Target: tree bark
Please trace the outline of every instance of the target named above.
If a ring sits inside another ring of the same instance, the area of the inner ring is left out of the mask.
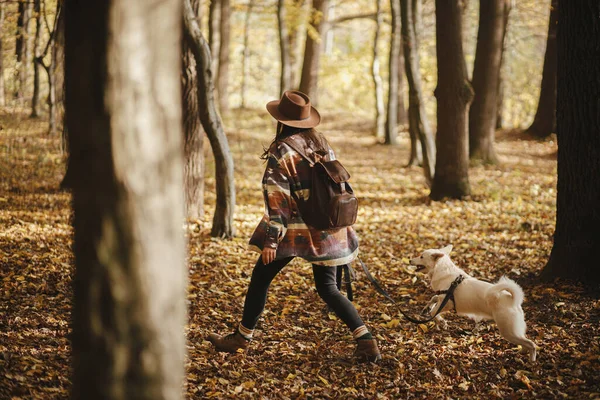
[[[65,109],[64,104],[65,82],[64,78],[65,72],[64,54],[65,50],[65,22],[64,13],[61,8],[64,7],[64,0],[57,1],[56,16],[52,49],[52,60],[50,66],[49,78],[50,84],[49,96],[50,134],[55,136],[59,129],[59,121],[65,121]],[[66,124],[63,124],[62,130],[63,140],[63,149],[67,149],[66,130]]]
[[[306,39],[304,57],[299,90],[303,92],[309,96],[313,105],[318,105],[318,77],[320,66],[320,59],[322,51],[323,37],[326,21],[325,23],[326,14],[329,4],[329,0],[313,0],[313,8],[310,25],[307,30],[307,35]]]
[[[6,104],[5,84],[5,80],[4,73],[5,75],[3,59],[5,57],[0,56],[0,106],[5,106]],[[0,3],[0,32],[4,32],[5,14],[5,7],[4,3]],[[0,55],[4,54],[4,40],[3,35],[0,35]]]
[[[559,5],[557,0],[552,0],[546,49],[543,68],[541,87],[537,111],[532,124],[527,130],[528,133],[539,138],[547,138],[551,133],[556,132],[556,113],[557,91],[557,32]]]
[[[372,73],[372,77],[374,85],[375,103],[376,106],[375,111],[375,133],[378,141],[384,141],[385,137],[385,123],[384,100],[383,82],[380,73],[379,43],[379,39],[383,17],[381,10],[381,4],[382,0],[376,0],[376,24],[373,45]]]
[[[31,104],[31,111],[30,118],[37,118],[39,114],[40,84],[40,65],[37,58],[40,57],[41,48],[40,46],[42,26],[41,7],[41,0],[34,0],[34,15],[36,23],[36,29],[34,41],[34,46],[33,70],[34,74],[33,87],[33,92]]]
[[[290,50],[290,43],[289,39],[290,31],[288,30],[287,17],[287,12],[285,0],[278,0],[277,7],[277,14],[280,51],[280,61],[281,65],[280,80],[280,88],[279,93],[280,97],[286,90],[292,89],[291,74],[292,70]]]
[[[298,71],[300,68],[299,63],[301,58],[299,42],[299,36],[302,28],[303,28],[302,24],[297,21],[301,20],[300,16],[306,0],[292,0],[290,9],[293,13],[294,18],[287,17],[286,19],[289,23],[291,19],[296,21],[288,27],[288,43],[290,59],[290,84],[289,88],[299,88],[298,75]]]
[[[445,67],[438,69],[438,82],[435,94],[438,103],[437,120],[438,133],[436,139],[436,159],[435,174],[430,195],[431,200],[439,200],[446,197],[459,199],[470,194],[470,186],[468,176],[469,157],[468,148],[468,109],[473,97],[473,91],[468,80],[462,42],[462,16],[460,0],[436,0],[436,50],[438,65]]]
[[[228,112],[229,108],[228,94],[230,54],[231,17],[230,0],[221,0],[220,11],[220,43],[218,69],[217,80],[217,86],[219,106],[220,112],[224,113]]]
[[[244,25],[244,36],[243,53],[242,68],[241,97],[241,107],[242,109],[246,107],[246,103],[245,101],[247,85],[247,80],[249,73],[250,45],[249,47],[250,29],[250,21],[251,17],[252,9],[254,5],[254,0],[249,0],[247,6]]]
[[[585,283],[600,283],[600,269],[598,263],[598,250],[600,246],[600,118],[600,104],[598,95],[600,91],[600,71],[598,39],[600,35],[600,3],[596,0],[582,0],[575,2],[562,0],[558,8],[557,53],[557,117],[558,159],[557,212],[553,247],[547,264],[541,274],[543,279],[563,278]]]
[[[186,247],[181,225],[183,218],[183,190],[180,73],[181,69],[180,39],[181,25],[180,1],[164,0],[159,3],[142,0],[82,1],[68,0],[66,4],[66,104],[73,176],[74,246],[75,257],[74,296],[72,319],[73,374],[72,399],[181,399],[184,374],[186,304]]]
[[[208,36],[210,52],[211,52],[211,71],[218,71],[219,49],[220,43],[219,35],[220,23],[220,0],[209,0],[210,4],[209,9]]]
[[[400,0],[390,0],[392,20],[392,27],[389,54],[389,79],[387,111],[385,127],[385,139],[384,143],[388,145],[396,145],[397,141],[398,125],[397,121],[398,109],[398,82],[399,58],[401,42],[401,29],[400,6]]]
[[[503,128],[503,116],[504,98],[505,88],[504,79],[502,71],[502,67],[504,60],[504,56],[506,48],[506,37],[508,26],[509,18],[512,6],[512,0],[504,0],[503,28],[502,49],[502,57],[498,79],[497,100],[496,120],[495,127],[497,130]]]
[[[469,148],[470,158],[490,164],[496,164],[498,160],[494,149],[495,127],[497,112],[497,96],[503,45],[504,31],[504,6],[505,0],[480,0],[480,13],[477,45],[473,73],[472,85],[475,93],[469,116]]]
[[[202,125],[208,137],[214,155],[216,172],[215,171],[217,197],[216,206],[211,233],[212,237],[232,238],[235,234],[233,223],[233,216],[235,205],[234,165],[227,139],[225,135],[220,117],[217,112],[214,97],[214,86],[211,69],[210,52],[208,44],[202,35],[199,25],[194,16],[189,0],[184,0],[185,39],[193,52],[196,63],[198,82],[198,103]]]
[[[405,61],[402,41],[401,39],[398,64],[399,64],[398,71],[398,93],[397,124],[401,127],[408,125],[408,117],[406,104],[405,99],[405,71],[403,67]]]
[[[197,90],[198,86],[196,65],[194,57],[187,43],[183,39],[182,44],[182,115],[184,139],[184,153],[185,157],[184,172],[186,215],[188,220],[198,220],[202,218],[204,213],[204,153],[203,149],[204,139],[204,134],[199,116],[198,97]],[[191,5],[194,11],[194,15],[198,15],[199,5],[199,0],[192,0]]]
[[[15,48],[17,65],[15,71],[17,79],[17,89],[15,93],[15,98],[19,103],[23,102],[26,95],[27,86],[29,78],[29,68],[31,57],[30,41],[29,39],[30,33],[29,28],[32,11],[32,4],[28,2],[21,2],[18,6],[18,12],[16,45]]]
[[[410,166],[421,160],[427,184],[431,185],[435,169],[435,142],[426,113],[422,90],[418,48],[419,48],[418,30],[417,17],[420,0],[402,0],[401,5],[402,33],[404,49],[404,63],[409,89],[409,129],[411,140],[411,158],[408,163]]]

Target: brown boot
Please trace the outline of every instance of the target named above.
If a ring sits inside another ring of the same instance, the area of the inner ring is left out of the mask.
[[[216,350],[220,352],[236,353],[238,349],[246,350],[250,341],[242,336],[238,331],[233,333],[225,336],[221,336],[212,332],[207,339],[214,345]]]
[[[370,362],[376,363],[382,359],[382,357],[377,345],[376,339],[358,339],[357,342],[357,347],[354,353],[354,357],[361,363]]]

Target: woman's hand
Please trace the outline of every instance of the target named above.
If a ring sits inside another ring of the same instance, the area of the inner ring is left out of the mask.
[[[276,254],[276,249],[268,248],[270,247],[265,247],[262,252],[262,261],[264,265],[270,264],[275,258]]]

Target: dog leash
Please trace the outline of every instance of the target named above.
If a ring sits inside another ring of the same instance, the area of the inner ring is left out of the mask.
[[[394,300],[383,288],[378,280],[374,278],[367,267],[360,258],[357,258],[365,274],[376,290],[379,293],[394,304],[398,305],[398,309],[403,316],[410,322],[418,324],[426,323],[432,321],[443,309],[450,299],[455,306],[454,291],[465,278],[463,275],[459,275],[451,284],[447,290],[435,292],[439,294],[445,294],[445,296],[434,315],[427,319],[421,320],[412,317],[405,312],[399,307],[399,303]]]

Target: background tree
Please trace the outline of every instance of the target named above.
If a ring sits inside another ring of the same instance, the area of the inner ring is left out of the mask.
[[[254,0],[249,0],[247,6],[245,15],[244,26],[244,42],[243,46],[242,69],[242,74],[241,91],[240,95],[241,99],[241,109],[246,107],[245,97],[246,98],[247,83],[247,79],[249,74],[250,50],[250,22],[253,8],[254,4]]]
[[[33,50],[34,54],[33,63],[33,93],[31,103],[31,112],[30,117],[35,118],[39,117],[39,109],[38,111],[40,96],[40,74],[38,58],[41,56],[41,45],[42,23],[42,17],[41,0],[34,0],[34,13],[33,17],[35,20],[35,32]]]
[[[196,62],[187,42],[183,39],[182,44],[182,111],[185,163],[184,168],[186,213],[188,219],[193,220],[201,219],[204,213],[204,134],[199,116],[200,112],[198,105],[198,88]],[[191,0],[191,5],[195,16],[199,11],[199,0]]]
[[[557,90],[557,39],[556,39],[558,19],[558,0],[552,0],[546,48],[538,106],[533,122],[526,131],[535,137],[542,138],[548,137],[551,133],[556,131],[556,112]]]
[[[216,72],[218,69],[219,52],[220,42],[219,37],[220,15],[220,4],[221,0],[209,0],[209,11],[208,32],[208,36],[209,46],[211,54],[211,70]]]
[[[329,0],[313,0],[311,21],[307,29],[307,35],[305,45],[305,49],[299,90],[307,94],[311,99],[313,105],[318,104],[318,78],[320,63],[320,59],[322,51],[322,39],[325,32],[325,18],[329,4]]]
[[[4,57],[0,56],[0,106],[5,106],[6,102],[5,91],[5,80],[4,73],[5,75],[4,66]],[[3,31],[5,24],[5,4],[2,2],[0,2],[0,32],[4,32]],[[4,40],[3,35],[0,35],[0,55],[4,54]]]
[[[547,264],[542,272],[542,277],[548,279],[559,277],[588,283],[600,281],[600,269],[598,265],[598,249],[600,245],[600,127],[600,104],[598,100],[600,92],[600,65],[598,61],[600,50],[597,40],[600,36],[600,3],[595,0],[582,0],[577,2],[561,1],[558,8],[557,55],[557,78],[558,87],[557,108],[558,168],[556,225],[552,250]]]
[[[280,88],[279,92],[280,96],[288,89],[292,88],[292,69],[290,49],[289,33],[287,19],[287,8],[285,0],[278,0],[277,7],[277,15],[280,51],[280,61],[281,65],[280,80]]]
[[[510,14],[512,7],[512,0],[504,0],[503,30],[502,47],[502,57],[498,80],[497,99],[496,120],[495,129],[502,129],[504,125],[503,122],[504,117],[503,116],[505,84],[503,74],[503,65],[505,60],[506,42],[507,33],[508,25]]]
[[[462,44],[462,12],[460,0],[436,0],[435,4],[436,26],[436,45],[438,64],[444,68],[438,68],[438,81],[435,93],[438,105],[437,112],[436,160],[434,177],[430,195],[431,200],[439,200],[445,197],[460,198],[470,194],[470,186],[468,176],[469,159],[468,146],[468,109],[473,97],[473,91],[468,79]]]
[[[181,226],[183,217],[181,104],[180,89],[181,58],[180,45],[181,20],[180,1],[173,0],[151,3],[144,0],[83,1],[69,0],[66,4],[66,97],[68,133],[72,152],[73,189],[75,273],[72,319],[73,399],[180,399],[184,372],[186,302],[185,242]]]
[[[15,51],[17,64],[16,66],[15,73],[17,77],[17,88],[15,93],[15,97],[20,103],[24,100],[27,88],[27,84],[29,76],[29,69],[31,57],[30,38],[30,21],[32,13],[32,9],[33,3],[29,2],[19,2],[18,7],[17,34],[16,38]]]
[[[215,160],[216,192],[216,205],[211,232],[211,236],[229,238],[235,236],[235,229],[233,223],[233,216],[235,204],[234,164],[221,119],[216,109],[216,104],[214,98],[214,86],[212,75],[209,45],[203,37],[192,7],[189,0],[184,0],[184,11],[185,39],[194,55],[198,79],[198,105],[200,113],[200,120],[209,140]]]
[[[435,169],[435,143],[427,116],[423,99],[419,58],[418,17],[421,0],[401,0],[402,35],[403,39],[405,68],[409,90],[409,129],[411,141],[411,153],[408,165],[418,164],[423,165],[426,181],[431,184]]]
[[[469,150],[470,158],[493,164],[498,162],[494,147],[495,132],[498,101],[497,97],[503,46],[505,21],[504,16],[505,0],[480,0],[480,15],[472,83],[475,94],[469,115]]]
[[[380,33],[383,22],[383,15],[381,9],[382,0],[376,0],[376,23],[373,45],[373,55],[371,69],[374,86],[375,102],[375,133],[378,141],[383,141],[385,138],[385,124],[384,101],[384,95],[383,84],[380,72],[379,41]]]
[[[230,0],[220,0],[220,12],[219,35],[220,39],[218,58],[219,56],[217,75],[217,86],[219,106],[219,110],[223,113],[229,111],[229,101],[228,97],[229,83],[230,53],[231,21],[231,13]]]
[[[392,26],[389,51],[389,76],[387,111],[385,127],[385,139],[384,144],[393,145],[397,144],[398,122],[397,124],[398,108],[398,81],[399,59],[401,43],[401,30],[400,7],[400,0],[390,0],[391,14],[391,22]]]

